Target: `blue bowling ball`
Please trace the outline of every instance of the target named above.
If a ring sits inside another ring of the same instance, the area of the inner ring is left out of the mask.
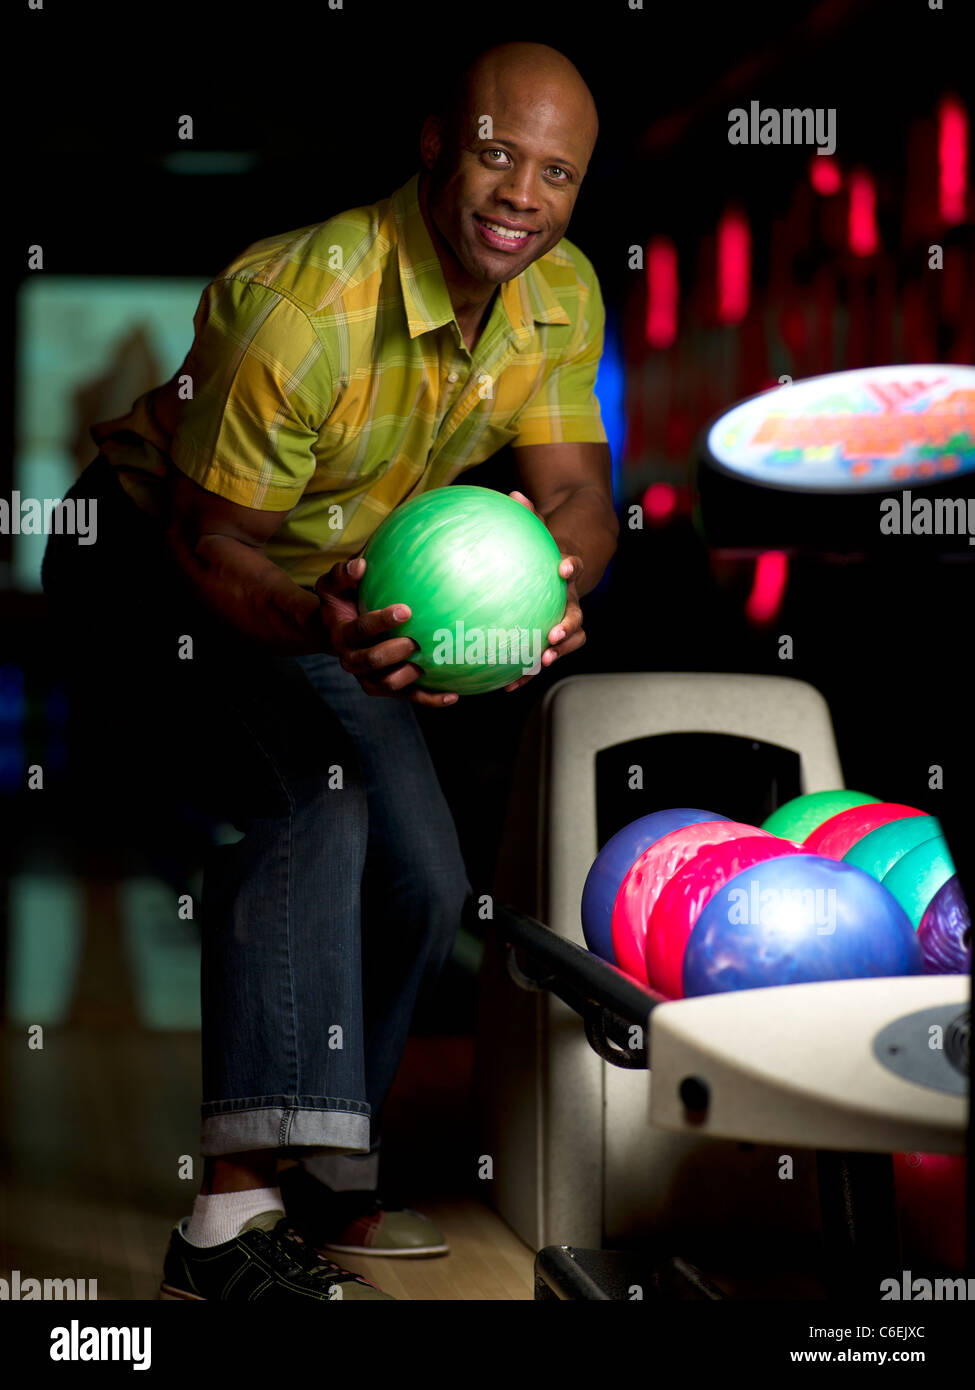
[[[884,886],[860,868],[816,855],[793,855],[760,863],[731,878],[709,901],[692,930],[684,959],[683,976],[685,996],[827,980],[923,974],[923,954],[908,914]]]
[[[695,808],[678,808],[651,813],[628,824],[609,839],[599,852],[590,869],[583,891],[581,907],[583,931],[587,946],[594,953],[613,964],[617,964],[612,942],[611,923],[615,899],[624,878],[637,858],[666,834],[690,825],[711,821],[727,821],[727,817]]]

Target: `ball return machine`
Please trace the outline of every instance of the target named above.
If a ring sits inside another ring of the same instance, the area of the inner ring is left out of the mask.
[[[903,1151],[962,1154],[969,1124],[969,976],[945,975],[814,983],[666,1002],[531,915],[501,902],[491,927],[517,989],[554,996],[582,1020],[589,1048],[610,1067],[648,1073],[645,1124],[680,1133],[815,1152],[826,1297],[879,1301],[881,1280],[901,1273],[892,1154]],[[913,366],[834,374],[770,391],[729,411],[710,426],[699,441],[697,511],[700,529],[713,548],[754,557],[772,549],[850,562],[897,551],[905,565],[958,564],[957,577],[970,593],[974,551],[965,532],[911,528],[912,509],[957,516],[975,465],[975,370],[955,367]],[[683,1256],[546,1243],[535,1257],[537,1299],[629,1299],[633,1296],[717,1301],[728,1295],[698,1267]],[[969,819],[957,795],[946,795],[939,816],[969,903],[975,902],[975,875]],[[877,516],[884,497],[898,502],[901,530],[880,530]]]

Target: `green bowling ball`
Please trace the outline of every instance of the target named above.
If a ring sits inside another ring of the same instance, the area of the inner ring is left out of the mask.
[[[900,858],[885,875],[882,881],[884,887],[899,901],[917,931],[926,909],[938,891],[956,871],[946,842],[941,835],[923,842]]]
[[[879,827],[866,835],[849,849],[842,861],[862,869],[878,880],[882,880],[889,870],[905,855],[924,842],[941,835],[940,823],[934,816],[917,816],[903,818]]]
[[[879,798],[843,789],[804,794],[794,798],[780,807],[762,822],[761,829],[777,837],[801,843],[825,821],[842,812],[857,806],[878,803]]]
[[[365,548],[366,572],[359,586],[360,613],[403,602],[413,611],[410,619],[389,631],[389,636],[408,635],[420,646],[409,659],[423,670],[418,685],[429,690],[475,694],[496,690],[521,677],[539,662],[550,632],[565,616],[567,583],[557,574],[562,555],[543,521],[520,502],[492,489],[466,485],[451,485],[422,493],[396,508],[377,529]]]

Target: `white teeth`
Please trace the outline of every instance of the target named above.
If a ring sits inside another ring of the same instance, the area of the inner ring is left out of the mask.
[[[497,234],[512,240],[517,240],[524,239],[530,233],[523,231],[516,231],[482,219],[484,225]]]

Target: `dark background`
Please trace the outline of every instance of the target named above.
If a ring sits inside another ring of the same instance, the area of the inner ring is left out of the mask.
[[[783,606],[770,626],[746,618],[754,563],[710,551],[689,518],[695,437],[712,411],[760,388],[783,366],[780,341],[754,351],[762,319],[788,302],[809,305],[825,272],[840,309],[854,289],[866,304],[863,334],[845,337],[823,369],[916,358],[889,329],[904,289],[921,283],[924,220],[912,231],[915,205],[930,193],[930,161],[916,146],[944,93],[968,90],[971,64],[960,4],[932,14],[923,3],[840,0],[784,6],[760,0],[718,8],[520,3],[396,5],[374,1],[331,11],[324,5],[92,4],[79,13],[57,2],[17,18],[10,60],[31,100],[11,128],[8,212],[16,267],[31,243],[44,246],[46,272],[62,275],[212,276],[252,240],[385,196],[415,169],[418,125],[448,78],[473,51],[510,38],[547,42],[574,60],[593,91],[600,114],[600,136],[569,233],[596,265],[625,366],[627,433],[616,476],[620,514],[660,478],[677,488],[678,505],[667,525],[622,533],[618,556],[586,608],[589,645],[556,675],[595,670],[737,670],[791,675],[815,684],[831,702],[848,786],[938,810],[926,783],[932,763],[949,768],[950,795],[958,795],[970,707],[972,566],[939,562],[918,569],[899,558],[862,564],[795,558]],[[512,767],[526,713],[553,680],[546,674],[516,695],[469,701],[423,720],[457,818],[475,888],[488,891]],[[728,145],[726,112],[754,97],[767,106],[836,106],[842,169],[867,168],[876,179],[881,250],[870,265],[853,264],[832,222],[803,193],[810,150]],[[683,299],[670,415],[633,426],[649,356],[639,333],[643,302],[639,275],[627,268],[628,248],[661,233],[674,239],[681,259]],[[732,330],[717,325],[708,303],[708,264],[717,218],[730,203],[747,211],[753,234],[754,314]],[[86,815],[65,784],[44,799],[12,791],[6,853],[14,864],[84,840]],[[925,360],[966,360],[973,281],[970,219],[940,236],[956,253],[952,300],[928,305]],[[0,592],[4,653],[38,689],[58,676],[43,596]],[[7,283],[4,390],[9,446],[0,455],[0,489],[9,495],[15,418],[16,293],[27,272]],[[209,151],[248,155],[243,173],[174,172],[177,119],[187,113],[196,121],[190,159],[205,169]],[[115,807],[110,782],[84,794],[100,800],[99,825],[116,814],[118,845],[130,839],[131,807]],[[469,974],[445,981],[438,1007],[463,1019],[471,995]],[[511,458],[501,455],[465,480],[512,485]],[[708,378],[714,342],[732,350],[732,387]],[[44,739],[41,697],[28,720],[24,756]],[[776,638],[784,631],[795,639],[795,660],[780,662]],[[783,278],[769,274],[784,238],[791,238]]]

